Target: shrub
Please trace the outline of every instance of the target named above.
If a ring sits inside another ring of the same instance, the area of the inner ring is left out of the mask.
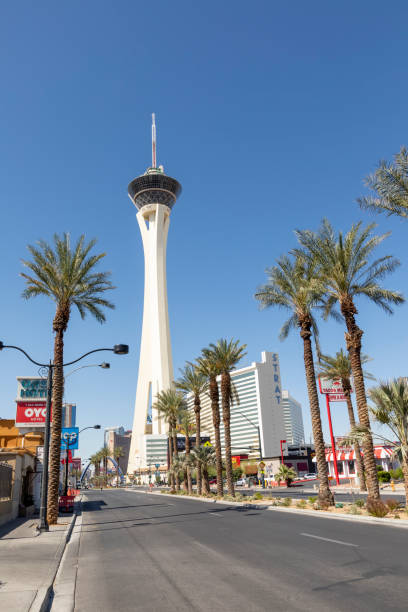
[[[379,482],[383,483],[387,483],[390,482],[391,478],[391,476],[390,472],[381,470],[379,470],[377,474]]]
[[[403,478],[403,472],[401,467],[398,468],[394,470],[390,470],[391,478],[394,480],[402,480]]]
[[[263,499],[263,495],[259,492],[256,492],[253,497],[256,500],[261,500]]]
[[[388,514],[389,510],[388,506],[386,504],[379,500],[369,500],[367,503],[367,510],[369,515],[376,517],[382,518],[386,516]]]
[[[281,503],[282,503],[283,506],[288,507],[292,505],[292,499],[291,497],[287,497],[283,499]]]
[[[389,498],[385,500],[385,504],[386,504],[388,508],[391,512],[398,509],[400,505],[400,504],[397,500],[390,498]]]
[[[315,496],[312,496],[308,497],[308,499],[309,503],[313,504],[317,501],[317,497]]]
[[[354,504],[350,506],[347,511],[349,514],[356,515],[360,515],[361,513],[361,512],[356,505],[355,506]]]
[[[363,499],[357,499],[354,503],[354,505],[360,508],[363,508],[365,504],[365,500]]]
[[[301,509],[305,509],[307,505],[307,503],[305,499],[302,499],[297,502],[296,507]]]

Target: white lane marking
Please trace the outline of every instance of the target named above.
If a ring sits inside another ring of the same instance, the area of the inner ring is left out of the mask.
[[[210,512],[210,514],[219,518],[221,518],[221,515],[219,513],[215,512]]]
[[[300,535],[321,540],[338,544],[348,546],[354,547],[358,547],[360,546],[352,543],[350,543],[336,540],[315,535],[306,533],[300,533]]]

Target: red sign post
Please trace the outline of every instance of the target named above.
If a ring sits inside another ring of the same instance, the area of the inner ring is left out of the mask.
[[[319,384],[320,392],[326,396],[326,404],[328,416],[329,427],[331,442],[335,476],[337,485],[341,484],[340,483],[338,472],[336,449],[331,417],[330,405],[330,401],[345,401],[342,385],[340,380],[331,380],[319,377]]]

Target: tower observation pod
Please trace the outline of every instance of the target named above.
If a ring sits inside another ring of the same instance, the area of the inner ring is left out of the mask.
[[[142,175],[131,181],[128,187],[128,194],[138,211],[136,215],[142,238],[145,265],[144,298],[143,318],[139,365],[131,444],[129,456],[128,473],[132,473],[138,468],[146,463],[143,439],[146,433],[147,416],[150,403],[154,404],[158,392],[168,389],[173,384],[173,370],[168,311],[166,272],[166,250],[171,210],[181,192],[181,185],[177,180],[166,175],[162,166],[157,167],[156,156],[156,137],[155,114],[152,118],[152,166]],[[166,434],[166,427],[162,416],[152,409],[152,434]]]

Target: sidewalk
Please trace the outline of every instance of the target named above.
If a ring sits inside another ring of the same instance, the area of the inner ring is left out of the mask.
[[[20,518],[0,526],[0,610],[22,612],[37,609],[36,595],[45,593],[56,571],[66,540],[67,529],[72,519],[72,515],[59,517],[59,524],[50,527],[50,531],[39,535],[36,529],[38,518],[31,519]]]

